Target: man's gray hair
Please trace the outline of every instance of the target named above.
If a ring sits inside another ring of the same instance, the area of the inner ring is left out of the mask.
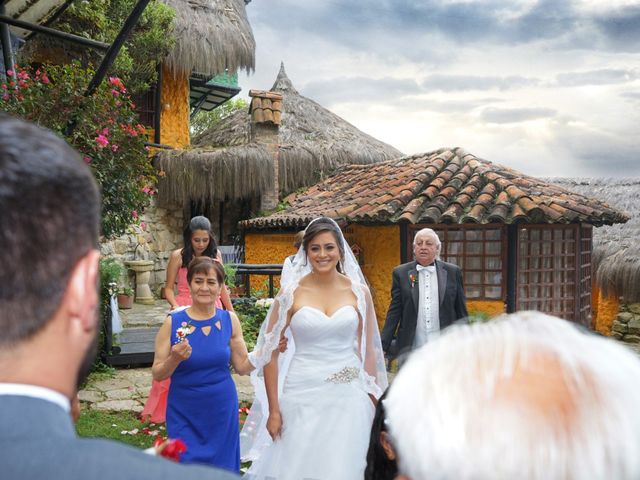
[[[413,246],[415,247],[416,243],[416,239],[420,236],[430,235],[434,237],[436,242],[437,248],[437,252],[436,257],[439,258],[441,250],[441,242],[439,237],[433,229],[429,228],[424,228],[418,231],[417,231],[413,239]]]
[[[395,379],[385,402],[389,427],[398,455],[401,472],[413,480],[432,478],[441,480],[490,479],[553,480],[640,479],[640,360],[632,351],[610,339],[579,330],[574,324],[537,312],[521,312],[482,324],[454,326],[433,342],[414,352]]]

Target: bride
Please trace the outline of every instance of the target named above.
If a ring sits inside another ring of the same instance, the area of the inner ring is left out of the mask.
[[[370,430],[374,414],[374,403],[388,385],[376,318],[370,293],[360,269],[337,224],[331,219],[323,217],[311,222],[305,231],[303,242],[293,262],[294,266],[287,274],[287,282],[276,298],[262,326],[256,348],[249,356],[256,369],[252,375],[256,397],[241,434],[242,460],[253,462],[246,475],[251,480],[279,479],[354,480],[363,478]],[[278,352],[277,345],[282,334],[289,337],[288,349],[283,353]]]

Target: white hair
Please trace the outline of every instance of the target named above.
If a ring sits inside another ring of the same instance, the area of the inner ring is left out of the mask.
[[[429,235],[433,236],[436,242],[437,248],[437,255],[438,259],[441,251],[441,241],[439,237],[435,231],[433,229],[429,228],[424,228],[416,232],[413,239],[413,246],[415,247],[416,243],[416,239],[420,236]]]
[[[439,339],[414,352],[395,378],[385,403],[387,421],[398,454],[400,471],[414,480],[481,480],[514,479],[537,480],[628,480],[640,478],[640,360],[632,351],[610,339],[579,330],[574,324],[537,312],[521,312],[481,324],[455,326],[444,332]]]

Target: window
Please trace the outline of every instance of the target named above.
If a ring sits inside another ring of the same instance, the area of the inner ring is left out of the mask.
[[[517,310],[536,310],[571,320],[576,319],[576,304],[580,296],[576,294],[582,289],[577,280],[578,271],[577,262],[581,258],[577,253],[579,226],[573,225],[552,225],[547,226],[529,226],[518,229],[518,269]],[[585,306],[585,311],[591,308]]]
[[[505,268],[506,262],[506,231],[502,225],[481,226],[475,225],[469,227],[456,225],[451,227],[439,225],[432,227],[442,242],[440,256],[442,260],[458,265],[463,270],[465,294],[468,299],[499,300],[504,300],[506,288]],[[411,244],[408,251],[413,252],[412,244],[415,233],[423,227],[416,227],[411,230],[409,237]]]

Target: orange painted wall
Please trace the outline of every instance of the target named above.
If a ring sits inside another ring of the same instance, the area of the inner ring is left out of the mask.
[[[503,301],[475,300],[467,300],[467,309],[470,316],[473,316],[479,314],[486,314],[491,318],[501,314],[505,312],[505,305]]]
[[[387,226],[376,226],[352,225],[345,229],[345,236],[351,245],[356,244],[362,249],[362,258],[364,262],[361,267],[371,290],[379,326],[383,327],[390,300],[390,295],[393,269],[400,264],[400,239],[399,226],[395,225]]]
[[[610,336],[612,324],[619,312],[620,303],[618,297],[614,296],[604,297],[601,290],[597,289],[597,302],[594,302],[593,315],[593,326],[596,331],[604,335]]]
[[[163,65],[162,91],[161,94],[161,143],[167,145],[180,148],[190,145],[189,126],[189,88],[188,77],[184,74],[175,74]]]
[[[260,233],[249,233],[245,235],[245,263],[250,264],[282,264],[288,256],[296,253],[294,246],[295,232],[287,233],[266,234]],[[256,287],[261,288],[264,282],[268,281],[268,276],[251,275],[251,282],[252,288]],[[274,284],[279,287],[279,277],[274,277]]]

